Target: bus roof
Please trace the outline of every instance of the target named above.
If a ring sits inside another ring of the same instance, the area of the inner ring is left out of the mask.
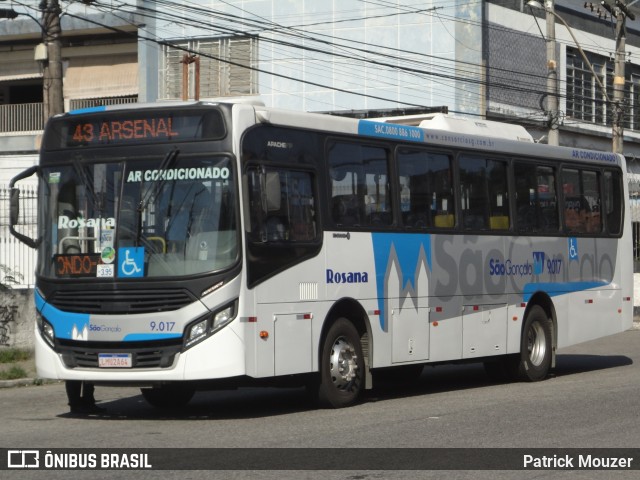
[[[234,109],[249,109],[254,112],[256,121],[260,123],[320,130],[337,134],[346,134],[449,147],[469,148],[507,154],[519,154],[535,157],[584,162],[597,164],[624,165],[623,155],[586,149],[535,144],[530,134],[522,126],[511,124],[485,120],[454,117],[440,113],[417,116],[409,119],[400,117],[385,117],[370,119],[357,119],[318,113],[299,112],[266,107],[258,102],[240,102],[217,99],[214,101],[161,102],[155,103],[118,105],[94,108],[71,112],[60,116],[75,115],[88,113],[179,108],[232,104]]]
[[[518,154],[534,157],[612,165],[623,165],[624,161],[623,156],[616,153],[577,148],[534,143],[533,139],[523,127],[494,121],[464,119],[457,117],[448,117],[444,114],[435,114],[431,119],[422,119],[418,126],[404,124],[399,122],[399,117],[394,117],[391,122],[389,118],[369,119],[358,119],[338,117],[325,114],[304,113],[263,107],[255,107],[256,117],[259,122],[285,126],[305,128],[330,132],[396,140],[404,142],[417,143],[449,147],[468,148],[506,154]]]

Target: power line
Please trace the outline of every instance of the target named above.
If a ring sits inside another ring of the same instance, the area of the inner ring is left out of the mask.
[[[300,46],[289,42],[274,40],[271,42],[282,45],[297,47],[307,52],[312,51],[327,55],[340,56],[346,59],[353,60],[357,60],[383,67],[421,76],[421,78],[430,77],[437,77],[441,79],[447,79],[451,81],[460,81],[479,84],[477,83],[483,83],[474,78],[465,78],[460,76],[460,73],[466,73],[458,67],[450,68],[451,74],[444,71],[437,73],[417,68],[412,68],[394,65],[388,63],[373,59],[361,57],[357,58],[352,55],[346,55],[338,54],[317,48],[313,48],[308,46]],[[509,89],[515,89],[519,91],[531,91],[531,88],[524,88],[510,84],[504,84],[503,87]],[[365,54],[372,54],[371,50],[362,48],[343,46],[343,48],[349,48]],[[312,40],[334,47],[340,45],[333,42],[312,38]],[[231,28],[231,32],[227,27],[227,33],[238,34],[242,34],[246,32]],[[203,23],[191,20],[189,24],[196,25],[201,28],[207,28]],[[384,54],[378,51],[376,54],[385,57],[391,57],[391,54]],[[227,14],[222,14],[216,11],[215,15],[224,18]],[[293,28],[276,25],[278,29],[287,28],[292,31]],[[169,5],[173,2],[156,2]],[[540,94],[544,92],[538,89],[535,93]],[[467,73],[474,75],[477,73],[472,71]],[[175,13],[171,17],[175,22]],[[306,33],[303,38],[310,38]],[[199,7],[194,7],[196,11],[200,10]],[[233,19],[236,20],[240,17],[234,16]],[[265,41],[264,37],[261,37],[261,42]],[[439,60],[451,61],[450,59],[441,59]],[[430,63],[427,67],[434,67]],[[382,46],[376,46],[382,48],[389,48]],[[473,66],[478,69],[478,64]],[[246,24],[247,20],[241,20]],[[302,34],[296,32],[297,36]],[[534,78],[535,75],[528,75]],[[511,70],[511,74],[516,73]],[[539,78],[545,78],[540,75]],[[416,62],[413,58],[411,61]]]
[[[355,62],[363,68],[369,65],[381,72],[410,75],[419,80],[439,83],[453,91],[461,89],[454,84],[459,82],[480,86],[489,86],[524,94],[541,95],[546,91],[534,81],[544,79],[543,75],[528,74],[529,80],[517,84],[509,83],[509,77],[523,72],[507,69],[487,68],[489,81],[477,77],[477,71],[483,67],[479,64],[456,61],[448,58],[417,52],[406,52],[410,57],[402,58],[402,63],[398,61],[399,53],[406,53],[400,49],[317,33],[312,35],[297,28],[281,25],[261,17],[256,20],[223,12],[209,10],[186,2],[179,5],[171,1],[161,0],[155,3],[165,8],[172,8],[172,12],[142,8],[135,9],[133,13],[142,17],[151,17],[187,27],[211,31],[218,35],[244,35],[249,31],[286,35],[294,40],[285,40],[261,36],[259,41],[272,43],[276,48],[299,49],[304,55],[291,61],[304,59],[311,62],[322,62],[327,55],[335,61],[325,68],[327,75],[333,75],[341,69],[335,59],[339,58],[351,64]],[[312,81],[255,67],[254,71],[325,89],[393,103],[422,106],[422,103],[401,102],[396,99],[354,91],[348,88],[339,88],[317,81]],[[118,4],[115,9],[113,3],[93,2],[100,9],[114,14],[131,6],[125,2]],[[401,10],[401,14],[414,14],[427,15],[430,9],[391,5]],[[139,35],[141,39],[189,51],[164,40]],[[191,51],[218,61],[246,68],[246,66],[222,58]],[[81,16],[67,13],[67,15],[94,23],[121,33],[127,33]],[[366,20],[399,15],[395,12],[362,17]],[[392,84],[397,78],[387,77],[383,81],[388,87],[399,89],[399,84]],[[389,7],[388,2],[362,1],[383,8]],[[222,24],[211,25],[200,19],[203,15]],[[417,98],[423,99],[424,92],[416,92]],[[175,15],[180,9],[184,9],[185,14]],[[234,6],[247,15],[256,16]],[[470,92],[475,96],[482,93]],[[346,79],[350,72],[345,72]],[[320,72],[321,67],[315,71]]]

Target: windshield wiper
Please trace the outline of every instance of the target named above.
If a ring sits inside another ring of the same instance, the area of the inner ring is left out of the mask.
[[[141,197],[138,207],[138,212],[141,213],[151,201],[153,199],[158,195],[166,182],[166,175],[163,175],[173,164],[177,158],[179,153],[179,149],[175,148],[166,154],[157,171],[159,180],[153,185],[149,187]]]
[[[179,149],[175,148],[167,153],[158,168],[158,179],[156,183],[148,187],[142,196],[137,208],[136,223],[136,245],[140,245],[140,242],[142,234],[142,214],[150,202],[158,196],[167,180],[164,174],[173,164],[179,155]]]

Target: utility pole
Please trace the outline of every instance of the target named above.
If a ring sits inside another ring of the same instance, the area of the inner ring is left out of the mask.
[[[625,81],[626,17],[635,20],[635,15],[628,10],[626,5],[623,1],[615,0],[616,12],[616,48],[613,85],[614,87],[614,101],[613,138],[613,151],[622,154],[624,150],[624,144],[623,140],[624,130],[624,115],[625,111],[624,104],[625,100],[624,95]]]
[[[624,126],[624,98],[625,76],[625,54],[626,38],[625,13],[618,7],[617,12],[615,36],[616,36],[616,45],[613,86],[614,88],[614,106],[612,132],[612,148],[615,153],[623,153],[624,148],[623,144]]]
[[[61,9],[59,5],[59,0],[42,0],[40,4],[42,15],[43,41],[47,50],[46,58],[43,62],[43,89],[44,119],[45,123],[52,116],[64,112],[62,69],[61,40],[62,31],[60,21]]]
[[[559,127],[560,120],[558,94],[558,78],[556,52],[555,17],[553,13],[555,8],[554,4],[554,0],[546,0],[545,5],[546,14],[547,50],[547,99],[548,131],[548,144],[557,146],[559,143]]]
[[[180,63],[183,63],[182,82],[182,100],[187,101],[189,97],[189,65],[193,63],[195,64],[195,74],[194,99],[199,101],[200,93],[200,58],[194,54],[185,53]]]
[[[613,108],[612,131],[612,148],[615,153],[624,154],[624,126],[625,100],[624,95],[625,81],[626,17],[635,20],[635,15],[629,11],[623,0],[604,0],[600,3],[611,15],[611,17],[616,19],[615,38],[615,54],[613,88]]]

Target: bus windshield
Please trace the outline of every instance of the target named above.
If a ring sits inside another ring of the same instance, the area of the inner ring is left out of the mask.
[[[41,227],[44,234],[40,253],[39,274],[48,278],[115,278],[120,279],[194,275],[224,269],[236,262],[238,249],[234,178],[231,158],[220,155],[181,156],[174,148],[162,158],[139,158],[87,164],[77,160],[63,166],[44,168],[40,207],[43,219],[50,219]]]

